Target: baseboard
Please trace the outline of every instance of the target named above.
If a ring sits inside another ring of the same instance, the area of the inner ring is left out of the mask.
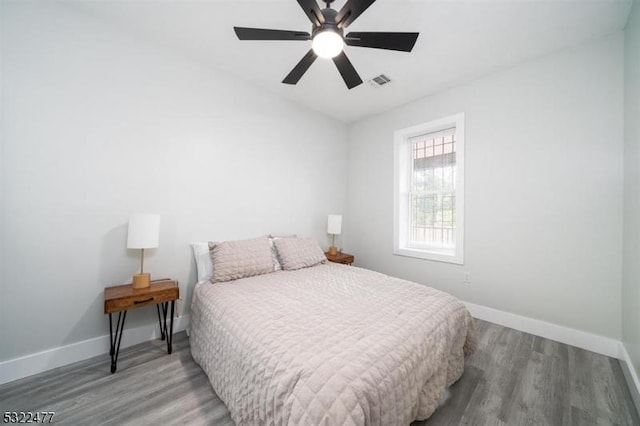
[[[620,341],[543,321],[506,312],[476,304],[464,302],[471,314],[476,318],[581,348],[625,361],[628,370],[625,374],[630,388],[634,388],[639,395],[634,395],[634,400],[640,408],[640,382],[631,362],[628,353]],[[98,337],[22,357],[0,362],[0,384],[20,379],[35,374],[83,360],[99,355],[108,354],[110,344],[108,335]],[[158,328],[156,323],[144,326],[125,330],[121,347],[123,348],[147,341],[158,337]],[[185,330],[189,322],[189,315],[184,315],[177,319],[174,328],[174,332]]]
[[[637,411],[640,413],[640,381],[637,373],[631,360],[630,356],[623,343],[620,343],[620,355],[622,369],[635,405]]]
[[[108,334],[98,337],[70,344],[21,357],[0,362],[0,384],[6,383],[59,367],[100,355],[108,355],[110,347],[110,338]],[[125,327],[121,344],[121,349],[159,337],[159,328],[157,323],[129,329]],[[182,315],[174,321],[174,333],[185,330],[189,323],[189,315]]]
[[[621,342],[614,339],[558,325],[543,321],[506,312],[476,304],[464,302],[473,317],[542,337],[601,354],[621,360],[621,355],[620,350]]]

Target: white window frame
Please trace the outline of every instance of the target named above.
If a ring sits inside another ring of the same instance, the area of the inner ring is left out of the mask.
[[[457,264],[464,264],[464,162],[465,146],[464,113],[459,113],[451,116],[395,131],[394,136],[394,241],[393,254],[398,255]],[[454,127],[456,130],[456,185],[455,220],[456,226],[455,249],[453,253],[443,250],[409,247],[408,239],[410,219],[409,204],[409,183],[410,165],[409,140],[413,137],[445,130]]]

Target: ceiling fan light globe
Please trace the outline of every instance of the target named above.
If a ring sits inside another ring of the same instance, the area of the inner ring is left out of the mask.
[[[341,53],[344,47],[344,42],[342,38],[338,33],[331,31],[322,31],[315,35],[312,41],[312,49],[317,56],[324,58],[332,58]]]

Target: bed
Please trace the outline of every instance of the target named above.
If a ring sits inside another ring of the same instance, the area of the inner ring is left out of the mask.
[[[291,270],[274,270],[254,276],[198,285],[194,291],[191,309],[190,342],[193,359],[203,368],[216,392],[229,409],[231,416],[238,425],[274,424],[279,425],[401,425],[428,418],[442,400],[445,390],[463,374],[464,357],[474,351],[473,320],[464,305],[451,295],[425,286],[356,267],[324,262]]]

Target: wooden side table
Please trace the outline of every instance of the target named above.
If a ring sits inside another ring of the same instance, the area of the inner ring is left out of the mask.
[[[179,287],[177,281],[169,279],[153,280],[150,287],[142,289],[134,289],[131,284],[108,287],[104,289],[104,313],[109,314],[110,338],[111,373],[115,373],[117,366],[117,361],[127,310],[150,305],[156,305],[161,334],[161,341],[166,339],[168,355],[172,353],[173,318],[175,309],[175,302],[179,297]],[[118,312],[118,317],[114,335],[113,329],[112,316],[114,312]],[[167,331],[167,315],[169,302],[171,302],[170,319],[169,329]],[[163,319],[160,318],[162,309]]]
[[[350,254],[341,252],[339,252],[335,255],[332,255],[328,253],[330,252],[325,252],[327,259],[331,262],[350,265],[354,262],[354,256]]]

